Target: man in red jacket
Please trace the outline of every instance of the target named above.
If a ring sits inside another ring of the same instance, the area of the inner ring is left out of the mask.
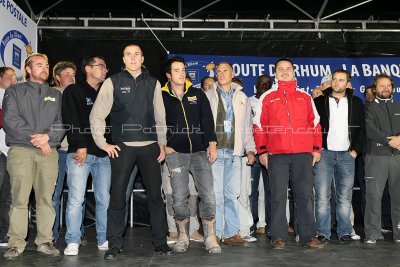
[[[287,237],[286,207],[288,182],[290,177],[295,198],[296,208],[301,212],[296,212],[299,237],[299,242],[312,248],[322,248],[323,244],[315,239],[316,231],[313,208],[313,165],[320,160],[320,156],[322,139],[318,115],[310,95],[297,88],[297,82],[294,77],[294,65],[291,60],[283,58],[278,60],[275,64],[275,85],[262,96],[262,108],[259,126],[255,125],[254,135],[260,162],[268,168],[270,179],[271,203],[271,235],[273,248],[280,249],[284,247]]]

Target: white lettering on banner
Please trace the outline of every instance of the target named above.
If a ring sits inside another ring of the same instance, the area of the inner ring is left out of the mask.
[[[329,73],[331,73],[331,69],[329,65],[302,65],[294,64],[294,68],[295,76],[298,77],[311,77],[309,76],[316,77],[322,77]]]
[[[359,77],[360,75],[356,65],[352,65],[351,72],[351,77],[357,76]]]
[[[4,7],[7,7],[7,9],[11,14],[13,16],[18,20],[20,21],[23,26],[27,27],[27,18],[23,15],[25,14],[21,13],[17,7],[18,6],[14,6],[13,3],[7,0],[7,5],[4,4],[5,0],[1,0]]]
[[[322,77],[326,75],[327,74],[331,73],[331,69],[330,65],[302,65],[294,64],[294,72],[296,77],[311,77],[309,76],[316,77]],[[274,68],[274,64],[269,64],[269,76],[274,76],[275,72]]]
[[[249,64],[237,64],[237,63],[232,65],[233,70],[235,74],[235,76],[241,76],[245,77],[249,76],[253,76],[257,77],[263,74],[265,70],[265,68],[264,64],[253,64],[255,63]]]
[[[363,74],[364,76],[368,77],[372,76],[376,76],[382,73],[385,73],[390,76],[394,76],[400,78],[400,69],[399,65],[395,64],[390,64],[392,65],[386,64],[379,64],[381,65],[375,64],[371,64],[373,65],[367,64],[362,64]]]

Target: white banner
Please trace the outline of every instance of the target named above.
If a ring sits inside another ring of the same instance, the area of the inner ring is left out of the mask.
[[[9,66],[15,68],[17,72],[18,80],[21,81],[23,76],[23,63],[27,56],[37,51],[37,25],[11,0],[0,0],[0,66]]]

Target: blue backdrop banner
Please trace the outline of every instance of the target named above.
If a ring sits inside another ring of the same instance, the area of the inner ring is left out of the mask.
[[[372,84],[375,76],[381,73],[385,73],[389,75],[394,79],[395,87],[395,98],[400,100],[400,58],[396,57],[389,57],[385,58],[289,58],[295,63],[295,75],[298,81],[298,86],[302,89],[311,94],[312,89],[320,85],[323,76],[337,69],[347,69],[351,74],[351,83],[356,95],[364,99],[364,92],[365,88]],[[200,80],[206,76],[215,77],[216,65],[222,61],[227,61],[232,64],[236,76],[244,81],[244,92],[249,96],[254,95],[254,85],[257,77],[264,74],[274,77],[274,62],[280,58],[274,57],[258,57],[236,56],[218,56],[179,54],[179,55],[185,58],[187,74],[190,76],[195,87],[200,87]],[[168,57],[178,56],[178,54],[171,54]]]

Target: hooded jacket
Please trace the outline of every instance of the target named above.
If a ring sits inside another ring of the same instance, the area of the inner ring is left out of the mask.
[[[173,148],[176,152],[183,153],[192,153],[206,150],[210,141],[216,141],[215,128],[214,129],[213,117],[209,101],[203,91],[193,87],[190,82],[186,82],[184,93],[181,99],[176,96],[174,91],[170,88],[170,84],[168,82],[162,89],[162,93],[166,114],[167,136],[167,146]]]
[[[349,138],[350,144],[349,151],[353,150],[357,152],[358,156],[362,151],[364,142],[365,122],[364,113],[364,109],[362,101],[358,96],[354,96],[354,90],[350,89],[346,89],[346,93],[348,100],[348,112]],[[322,130],[323,144],[323,149],[328,149],[327,144],[327,138],[329,130],[330,110],[329,103],[329,99],[332,93],[332,88],[327,88],[324,94],[314,99],[315,106],[320,116],[320,122]]]
[[[262,154],[267,152],[273,154],[286,154],[320,152],[322,140],[318,114],[310,95],[303,91],[297,88],[297,81],[288,81],[290,82],[277,81],[273,87],[261,96],[262,105],[259,125],[254,124],[254,133],[258,154]]]

